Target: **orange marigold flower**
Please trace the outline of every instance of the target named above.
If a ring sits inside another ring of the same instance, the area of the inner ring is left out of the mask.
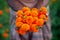
[[[39,16],[39,18],[44,19],[46,19],[46,15],[42,14]]]
[[[16,22],[21,22],[22,20],[22,18],[21,17],[17,17],[16,20]]]
[[[23,12],[30,11],[30,8],[26,7],[23,7],[22,10]]]
[[[3,25],[0,23],[0,27],[1,29]]]
[[[16,27],[20,27],[24,24],[22,22],[16,22]]]
[[[16,13],[18,17],[22,17],[23,15],[23,11],[22,10],[18,10]]]
[[[22,21],[24,23],[26,23],[26,17],[28,16],[25,16],[27,15],[23,16]]]
[[[28,31],[30,28],[31,27],[27,24],[23,24],[21,28],[22,29],[26,31]]]
[[[36,8],[32,8],[32,11],[37,11],[38,13],[38,9]]]
[[[26,20],[24,19],[21,21],[24,23],[26,23]]]
[[[38,26],[36,24],[32,24],[30,27],[30,31],[33,32],[37,32],[39,30],[35,27]]]
[[[1,11],[3,10],[0,10],[0,14],[1,16],[3,12]]]
[[[44,15],[45,14],[46,16],[47,11],[46,7],[42,7],[41,6],[40,11],[42,11]]]
[[[23,24],[20,29],[26,31],[28,31],[30,28],[31,27],[27,24]]]
[[[18,13],[23,14],[23,11],[22,10],[18,10],[17,15]]]
[[[36,23],[38,19],[38,17],[33,17],[33,20],[34,18],[33,24],[37,24]]]
[[[47,8],[45,7],[41,7],[40,10],[43,11],[47,11]]]
[[[38,12],[36,11],[31,11],[30,15],[31,13],[31,16],[38,16]]]
[[[30,15],[31,11],[27,11],[23,13],[25,14],[23,15],[27,16]]]
[[[44,19],[38,19],[37,22],[38,27],[39,26],[43,26],[44,22]]]
[[[45,11],[43,11],[42,14],[46,15],[48,13]]]
[[[9,37],[8,36],[8,33],[3,33],[2,37],[3,36],[5,38]]]
[[[26,18],[26,22],[29,24],[31,24],[34,20],[32,16],[27,16]]]
[[[20,30],[19,29],[19,34],[24,35],[26,34],[26,31]]]
[[[31,14],[31,16],[38,16],[38,12],[36,11],[32,11]]]

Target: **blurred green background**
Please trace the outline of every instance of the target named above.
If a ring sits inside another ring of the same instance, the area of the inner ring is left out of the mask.
[[[0,40],[9,40],[10,39],[9,36],[9,27],[10,29],[9,22],[10,14],[9,13],[9,9],[8,5],[7,0],[0,0]]]
[[[50,0],[50,14],[52,27],[51,26],[52,30],[53,36],[52,40],[60,40],[60,0]]]
[[[9,11],[9,7],[7,1],[8,0],[0,0],[0,40],[9,40],[10,39],[9,35],[10,37],[9,32],[10,34],[9,29],[10,28],[9,21],[10,16]],[[50,0],[50,4],[49,2],[50,8],[50,15],[52,27],[51,26],[52,30],[52,34],[53,34],[52,40],[60,40],[60,2],[59,4],[60,0]]]

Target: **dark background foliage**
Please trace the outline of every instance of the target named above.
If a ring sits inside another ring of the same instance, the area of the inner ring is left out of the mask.
[[[52,27],[51,26],[53,35],[52,40],[60,40],[60,31],[59,33],[60,29],[60,0],[50,0],[50,14]]]

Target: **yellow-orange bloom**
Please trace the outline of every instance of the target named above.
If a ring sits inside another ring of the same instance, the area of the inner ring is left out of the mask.
[[[21,22],[22,20],[22,18],[21,17],[17,17],[16,20],[16,22]]]
[[[3,12],[1,11],[3,10],[0,10],[0,14],[1,16]]]
[[[23,11],[22,10],[18,10],[16,13],[18,17],[22,17],[23,15]]]
[[[31,12],[32,11],[28,11],[24,12],[24,14],[25,16],[29,16]]]
[[[26,31],[28,31],[30,28],[31,27],[27,24],[23,24],[20,29]]]
[[[32,11],[34,11],[38,12],[38,9],[36,8],[32,8]]]
[[[39,30],[35,27],[38,26],[36,24],[32,24],[30,27],[30,31],[33,32],[37,32]]]
[[[30,15],[31,13],[31,16],[38,16],[38,12],[36,11],[31,11]]]
[[[43,11],[47,11],[47,8],[45,7],[41,7],[40,10]]]
[[[23,7],[22,10],[23,12],[30,11],[30,8],[26,7]]]
[[[34,18],[33,24],[37,24],[36,23],[38,19],[38,17],[33,17],[33,20]]]
[[[19,34],[24,35],[26,34],[26,31],[20,30],[19,29]]]
[[[37,22],[38,27],[39,26],[43,26],[44,22],[44,19],[38,19]]]
[[[42,7],[41,6],[40,11],[42,11],[44,15],[45,14],[46,16],[47,11],[46,7]]]
[[[27,16],[26,18],[26,22],[29,24],[31,24],[34,20],[32,16]]]
[[[8,33],[3,33],[3,35],[1,35],[5,38],[8,38]]]
[[[22,22],[16,22],[16,27],[20,27],[24,24]]]
[[[44,19],[46,19],[46,15],[42,14],[39,16],[39,18]]]

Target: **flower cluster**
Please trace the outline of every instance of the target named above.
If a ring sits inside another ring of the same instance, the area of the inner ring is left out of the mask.
[[[17,30],[16,31],[20,34],[22,35],[27,34],[25,33],[29,31],[30,32],[38,32],[38,31],[44,24],[45,20],[48,20],[48,16],[45,14],[47,14],[47,10],[46,7],[41,7],[40,9],[34,8],[31,9],[27,7],[23,7],[22,9],[17,11],[16,14],[17,14],[16,21],[16,26]]]

